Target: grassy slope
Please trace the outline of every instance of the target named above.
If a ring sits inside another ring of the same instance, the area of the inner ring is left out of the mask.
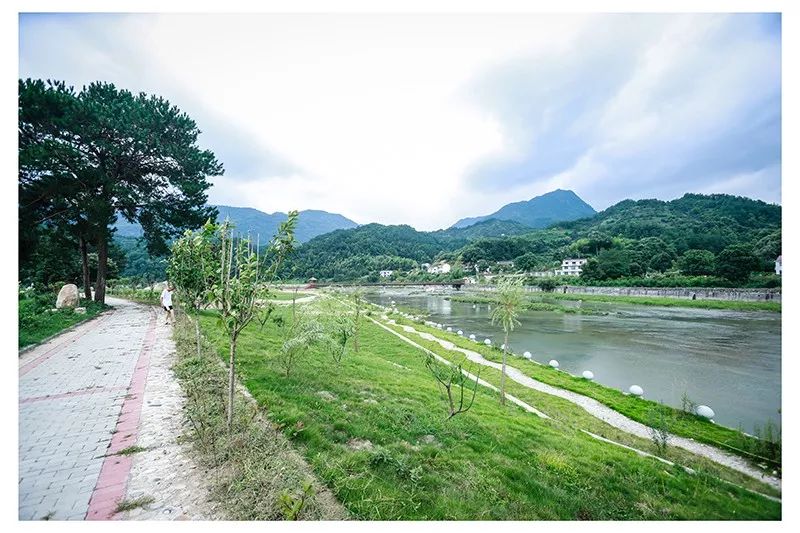
[[[601,302],[635,304],[652,306],[677,307],[747,311],[758,311],[781,312],[782,307],[781,302],[721,300],[694,300],[678,298],[641,296],[622,296],[595,294],[566,294],[553,292],[529,297],[528,307],[535,310],[561,310],[554,306],[557,309],[548,309],[541,306],[546,304],[541,299],[597,301]],[[494,298],[481,294],[475,294],[471,293],[450,298],[455,301],[481,303],[492,303]]]
[[[472,410],[445,423],[445,403],[419,352],[372,323],[363,324],[360,354],[349,353],[338,370],[328,355],[312,349],[286,378],[274,358],[281,341],[275,325],[249,327],[240,338],[239,367],[245,385],[304,453],[314,469],[355,517],[366,519],[552,519],[779,518],[781,505],[702,475],[693,475],[595,440],[557,421],[544,421],[514,406],[500,407],[494,394],[481,387]],[[227,353],[226,342],[212,313],[202,315],[202,327],[222,357]],[[346,443],[355,438],[369,440],[376,447],[372,450],[354,450]],[[324,400],[317,392],[326,390],[337,397],[332,402]],[[428,434],[434,437],[431,444],[423,440]]]
[[[735,453],[751,458],[748,454],[741,449],[745,436],[737,430],[709,422],[699,417],[652,401],[625,395],[621,391],[530,361],[520,357],[512,357],[509,363],[539,381],[591,397],[634,420],[648,424],[651,408],[663,409],[673,417],[671,431],[676,434],[721,447]],[[462,337],[401,318],[396,316],[397,323],[410,325],[419,331],[425,331],[452,342],[458,346],[478,352],[488,360],[500,362],[503,354],[497,347],[489,347]]]
[[[80,305],[86,307],[86,314],[77,314],[71,309],[64,309],[51,313],[48,308],[41,307],[32,299],[21,299],[19,303],[19,326],[18,347],[23,347],[35,344],[76,324],[94,317],[105,309],[104,305],[82,299]]]

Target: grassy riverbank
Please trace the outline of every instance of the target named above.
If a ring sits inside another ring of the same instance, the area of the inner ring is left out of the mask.
[[[607,314],[600,311],[570,306],[566,306],[542,301],[531,298],[529,298],[524,304],[525,309],[533,311],[548,311],[572,314]],[[457,302],[485,304],[492,304],[496,303],[496,299],[490,296],[486,296],[474,294],[468,295],[457,295],[444,297],[447,299]]]
[[[495,393],[480,386],[472,409],[446,421],[446,403],[420,352],[377,325],[363,321],[358,354],[350,348],[339,366],[322,347],[312,347],[287,376],[277,357],[282,341],[281,330],[274,324],[248,326],[240,338],[239,365],[242,382],[307,459],[315,471],[356,519],[679,519],[780,518],[780,504],[722,482],[702,471],[694,475],[592,438],[564,419],[543,420],[513,405],[501,406]],[[227,343],[213,311],[201,314],[202,329],[223,359],[227,353]],[[289,320],[290,310],[281,308],[275,312]],[[567,405],[561,405],[565,413],[573,413]]]
[[[712,423],[695,415],[656,402],[627,395],[618,390],[519,357],[511,357],[511,364],[536,380],[590,397],[639,422],[649,426],[655,413],[663,413],[668,421],[672,433],[714,445],[758,463],[766,462],[772,467],[781,468],[780,449],[748,436],[737,430]],[[394,317],[398,324],[410,325],[419,331],[424,331],[451,342],[457,346],[477,352],[488,360],[498,362],[502,360],[502,352],[496,347],[490,347],[461,336],[434,328],[399,317]]]
[[[50,311],[55,305],[56,296],[52,294],[30,294],[20,296],[18,303],[18,347],[21,348],[39,343],[45,339],[81,322],[93,318],[104,310],[107,306],[88,300],[81,300],[79,305],[86,308],[86,314],[78,314],[72,309],[62,309],[55,311]]]
[[[624,296],[593,294],[566,294],[554,292],[552,293],[534,293],[528,296],[527,308],[534,310],[553,310],[568,312],[580,312],[581,310],[573,311],[564,307],[546,303],[542,299],[579,301],[577,300],[669,307],[678,307],[746,311],[766,311],[780,313],[782,308],[781,302],[724,300],[694,300],[678,298],[642,296]],[[452,300],[470,303],[494,303],[495,299],[488,293],[468,293],[451,297]],[[552,309],[545,307],[549,305],[555,307]]]

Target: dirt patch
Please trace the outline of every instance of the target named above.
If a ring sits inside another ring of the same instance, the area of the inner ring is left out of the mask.
[[[347,442],[347,446],[352,449],[357,451],[362,450],[370,450],[374,449],[374,445],[371,441],[364,439],[352,438]]]

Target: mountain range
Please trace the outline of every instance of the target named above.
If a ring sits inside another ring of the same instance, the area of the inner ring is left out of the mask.
[[[455,223],[451,228],[464,228],[479,222],[491,219],[516,222],[534,229],[547,227],[555,223],[575,220],[595,215],[596,211],[571,190],[558,189],[526,201],[515,202],[508,204],[491,214],[483,216],[463,218]]]
[[[217,220],[221,222],[227,218],[235,224],[236,231],[240,233],[249,233],[254,236],[259,234],[265,242],[275,234],[280,224],[287,219],[287,214],[282,212],[266,213],[253,208],[216,205],[219,214]],[[295,237],[301,243],[306,242],[315,237],[339,229],[347,229],[359,226],[355,222],[341,215],[320,210],[305,210],[300,212]],[[129,223],[121,218],[116,225],[116,235],[120,237],[140,237],[143,233],[140,225]]]

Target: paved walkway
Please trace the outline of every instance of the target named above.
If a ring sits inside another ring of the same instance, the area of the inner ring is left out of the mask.
[[[140,433],[150,431],[150,418],[142,419],[146,390],[159,390],[152,380],[148,380],[152,354],[158,361],[157,379],[174,381],[172,374],[162,371],[174,349],[169,340],[170,329],[151,307],[109,297],[113,310],[24,354],[19,360],[19,520],[55,519],[103,519],[120,518],[114,514],[118,504],[127,499],[131,472],[137,455],[124,455],[117,452],[139,444]],[[171,393],[179,399],[180,391],[173,382]],[[171,415],[181,421],[179,409]],[[172,469],[169,479],[176,480]]]

